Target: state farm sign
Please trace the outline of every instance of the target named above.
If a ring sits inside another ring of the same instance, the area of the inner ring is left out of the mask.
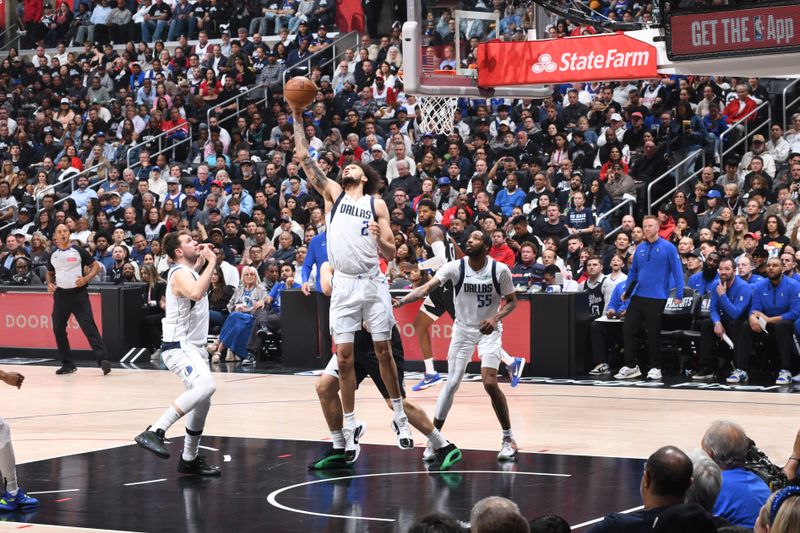
[[[667,28],[667,48],[669,59],[696,59],[729,55],[759,55],[767,53],[788,53],[800,49],[800,5],[793,3],[779,6],[761,6],[744,9],[676,14],[669,17]]]
[[[522,42],[505,42],[495,41],[478,44],[478,85],[482,87],[505,85],[522,85],[590,81],[601,81],[650,78],[656,77],[657,60],[656,49],[652,46],[620,33],[614,34]]]

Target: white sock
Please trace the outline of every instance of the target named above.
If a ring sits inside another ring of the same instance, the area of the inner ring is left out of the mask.
[[[506,429],[502,430],[504,440],[507,439],[514,439],[513,432],[511,429],[505,430]]]
[[[448,445],[449,441],[442,436],[438,429],[434,428],[432,432],[426,436],[429,441],[432,445],[435,450],[437,450]]]
[[[345,446],[345,441],[342,430],[337,430],[329,432],[331,433],[333,447],[335,449],[343,449]]]
[[[344,413],[344,427],[347,428],[354,428],[356,424],[355,421],[355,416],[354,412],[350,412],[352,413]]]
[[[198,454],[198,449],[203,430],[197,431],[193,431],[187,428],[186,427],[186,432],[182,457],[186,461],[194,461]]]
[[[152,431],[156,431],[157,429],[161,429],[165,432],[176,422],[180,419],[182,415],[177,412],[173,406],[170,406],[162,415],[156,423],[151,427]]]
[[[395,398],[391,399],[393,410],[394,408],[395,418],[400,418],[406,416],[404,412],[403,406],[403,402],[402,398]]]
[[[434,374],[436,373],[432,356],[425,356],[424,360],[425,368],[425,373],[431,375],[429,374]]]
[[[504,350],[501,350],[501,358],[502,362],[509,366],[514,362],[514,358],[510,355]]]

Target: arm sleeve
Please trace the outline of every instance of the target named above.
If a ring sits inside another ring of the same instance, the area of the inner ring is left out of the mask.
[[[268,295],[274,300],[278,296],[280,283],[275,283],[271,289]]]
[[[725,313],[733,319],[738,319],[743,317],[747,308],[750,306],[752,289],[750,285],[746,283],[743,283],[741,288],[737,294],[733,296],[733,300],[731,300],[729,293],[719,299],[719,303]],[[713,295],[717,293],[715,290],[712,294],[712,302],[713,300]]]
[[[787,312],[781,315],[782,319],[793,321],[797,320],[800,315],[800,284],[795,282],[789,286],[789,296],[790,310]]]
[[[626,288],[627,284],[626,282],[622,282],[614,288],[614,291],[613,291],[607,307],[607,311],[612,310],[616,312],[620,310],[622,306],[621,296]]]
[[[52,254],[47,255],[46,266],[48,272],[55,273],[55,269],[53,265],[51,260],[52,256]]]
[[[724,294],[722,298],[718,295],[716,290],[721,280],[712,284],[710,292],[711,293],[710,306],[710,317],[713,323],[719,322],[721,318],[718,310],[718,306],[723,307],[723,302],[728,299]]]
[[[752,287],[751,306],[750,315],[755,311],[763,311],[762,302],[760,296],[760,290],[762,282],[760,281],[756,286]]]
[[[671,243],[667,243],[672,248],[669,252],[671,275],[673,279],[674,286],[676,289],[676,299],[683,299],[684,283],[683,274],[681,262],[679,257],[677,251]]]
[[[626,286],[626,290],[625,294],[631,296],[633,291],[638,283],[638,254],[634,251],[632,263],[628,273]]]
[[[443,265],[446,263],[446,249],[444,241],[437,241],[431,244],[434,255],[434,257],[421,262],[417,265],[421,269],[430,269],[434,271],[438,270]]]

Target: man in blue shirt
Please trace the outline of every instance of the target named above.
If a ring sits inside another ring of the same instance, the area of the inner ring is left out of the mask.
[[[727,379],[728,383],[736,384],[746,382],[748,378],[747,369],[753,340],[756,336],[763,337],[768,334],[765,340],[774,340],[781,364],[781,368],[775,383],[779,385],[789,385],[792,377],[790,370],[793,348],[794,323],[800,316],[800,283],[784,275],[780,257],[773,257],[767,260],[766,268],[767,278],[752,286],[752,302],[747,327],[741,327],[736,344],[736,368]]]
[[[678,307],[682,303],[684,284],[682,265],[676,249],[671,243],[658,236],[659,224],[657,217],[650,215],[644,217],[642,227],[645,239],[636,247],[627,280],[627,287],[622,299],[630,299],[623,328],[625,363],[614,379],[630,379],[642,376],[637,361],[639,330],[644,326],[647,330],[650,369],[646,378],[653,380],[661,380],[660,359],[661,354],[660,337],[662,316],[671,288],[675,288],[674,304]]]
[[[716,419],[702,437],[701,446],[711,459],[720,467],[722,475],[722,484],[712,511],[714,515],[725,519],[737,526],[753,529],[760,510],[770,495],[770,489],[760,477],[743,467],[749,445],[749,441],[742,427],[733,422]]]
[[[517,187],[518,181],[515,174],[509,174],[506,178],[506,187],[498,192],[495,199],[495,205],[501,209],[504,217],[508,217],[512,215],[514,207],[521,207],[525,204],[526,193]]]
[[[712,361],[715,345],[725,334],[731,339],[736,338],[738,333],[745,323],[751,300],[751,285],[735,275],[733,260],[728,257],[719,261],[718,280],[710,285],[711,297],[709,307],[709,318],[702,318],[699,323],[701,336],[699,347],[699,371],[693,375],[693,380],[700,380],[713,379],[716,373]]]
[[[310,240],[307,253],[301,269],[301,275],[302,283],[301,290],[305,295],[309,295],[311,291],[309,280],[312,272],[313,267],[316,267],[315,281],[316,291],[321,292],[320,278],[321,266],[328,260],[327,251],[327,233],[324,232],[317,235]]]
[[[622,338],[622,323],[620,319],[624,318],[630,299],[622,300],[622,296],[627,287],[627,279],[618,284],[614,289],[607,307],[606,315],[595,320],[590,323],[590,340],[595,367],[588,373],[592,375],[603,375],[610,374],[611,370],[608,364],[608,352],[609,342],[619,342]]]
[[[752,259],[745,254],[741,254],[736,261],[738,276],[744,281],[751,285],[753,285],[764,279],[763,277],[755,273]]]
[[[711,252],[707,256],[700,272],[698,272],[690,276],[687,282],[688,286],[695,291],[698,297],[702,297],[711,290],[711,287],[719,280],[717,271],[720,263],[720,255],[716,252]]]

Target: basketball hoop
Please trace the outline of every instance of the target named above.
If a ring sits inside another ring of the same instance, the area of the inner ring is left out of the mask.
[[[458,98],[434,96],[419,96],[418,99],[419,104],[418,108],[420,119],[420,129],[422,133],[430,133],[449,135],[454,130],[454,114],[457,107]]]

